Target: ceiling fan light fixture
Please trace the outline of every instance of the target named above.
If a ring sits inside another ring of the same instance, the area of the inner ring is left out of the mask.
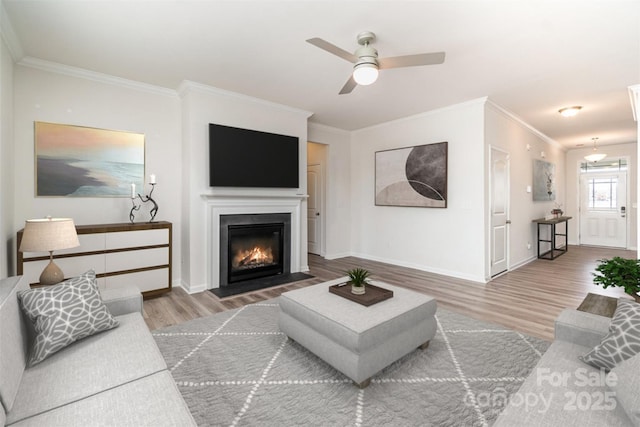
[[[377,64],[368,62],[357,63],[354,67],[353,76],[356,83],[364,86],[369,85],[373,83],[377,80],[379,72],[378,69]]]
[[[582,108],[582,106],[571,106],[573,107],[569,107],[561,108],[558,112],[564,117],[571,117],[575,116],[579,113]]]

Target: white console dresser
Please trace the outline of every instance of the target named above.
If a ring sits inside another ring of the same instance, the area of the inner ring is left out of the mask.
[[[120,287],[130,285],[136,285],[146,298],[159,295],[171,291],[172,261],[172,223],[164,221],[149,223],[130,223],[83,225],[76,226],[80,247],[53,252],[55,263],[60,267],[67,278],[79,275],[90,269],[95,270],[100,288]],[[38,286],[39,277],[49,260],[48,254],[24,252],[17,252],[17,274],[25,277],[32,286]],[[17,232],[17,246],[19,249],[23,230]]]

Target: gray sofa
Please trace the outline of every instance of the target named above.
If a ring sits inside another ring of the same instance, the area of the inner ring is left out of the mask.
[[[16,294],[20,290],[29,288],[27,282],[19,276],[0,280],[0,425],[25,426],[173,426],[196,425],[142,317],[142,299],[138,290],[116,289],[101,292],[102,299],[119,322],[119,326],[73,343],[34,366],[26,369],[29,342],[33,332],[29,321],[21,312]]]
[[[604,372],[581,361],[579,357],[587,353],[601,342],[602,338],[607,335],[611,319],[606,317],[566,308],[555,321],[555,339],[536,367],[510,401],[495,423],[493,427],[534,426],[604,426],[610,427],[636,425],[630,420],[619,401],[621,390],[611,387],[611,379]]]

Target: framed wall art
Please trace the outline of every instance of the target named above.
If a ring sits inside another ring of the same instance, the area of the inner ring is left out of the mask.
[[[397,206],[447,208],[447,174],[448,142],[437,143],[375,152],[375,205],[380,206]]]
[[[552,201],[556,199],[555,177],[555,164],[540,160],[535,159],[533,166],[533,201]]]
[[[131,197],[131,183],[143,188],[144,180],[145,141],[144,134],[62,124],[35,122],[36,196],[101,197]]]

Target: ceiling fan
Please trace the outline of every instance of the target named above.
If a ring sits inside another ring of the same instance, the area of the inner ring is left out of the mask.
[[[374,33],[369,31],[365,31],[357,35],[357,41],[362,47],[359,48],[352,54],[320,38],[312,38],[305,41],[328,52],[338,56],[354,64],[354,71],[339,93],[340,94],[348,94],[358,85],[369,85],[376,81],[378,74],[378,70],[383,69],[440,64],[444,62],[445,56],[445,52],[439,52],[383,58],[378,58],[378,51],[369,45],[377,38]]]

